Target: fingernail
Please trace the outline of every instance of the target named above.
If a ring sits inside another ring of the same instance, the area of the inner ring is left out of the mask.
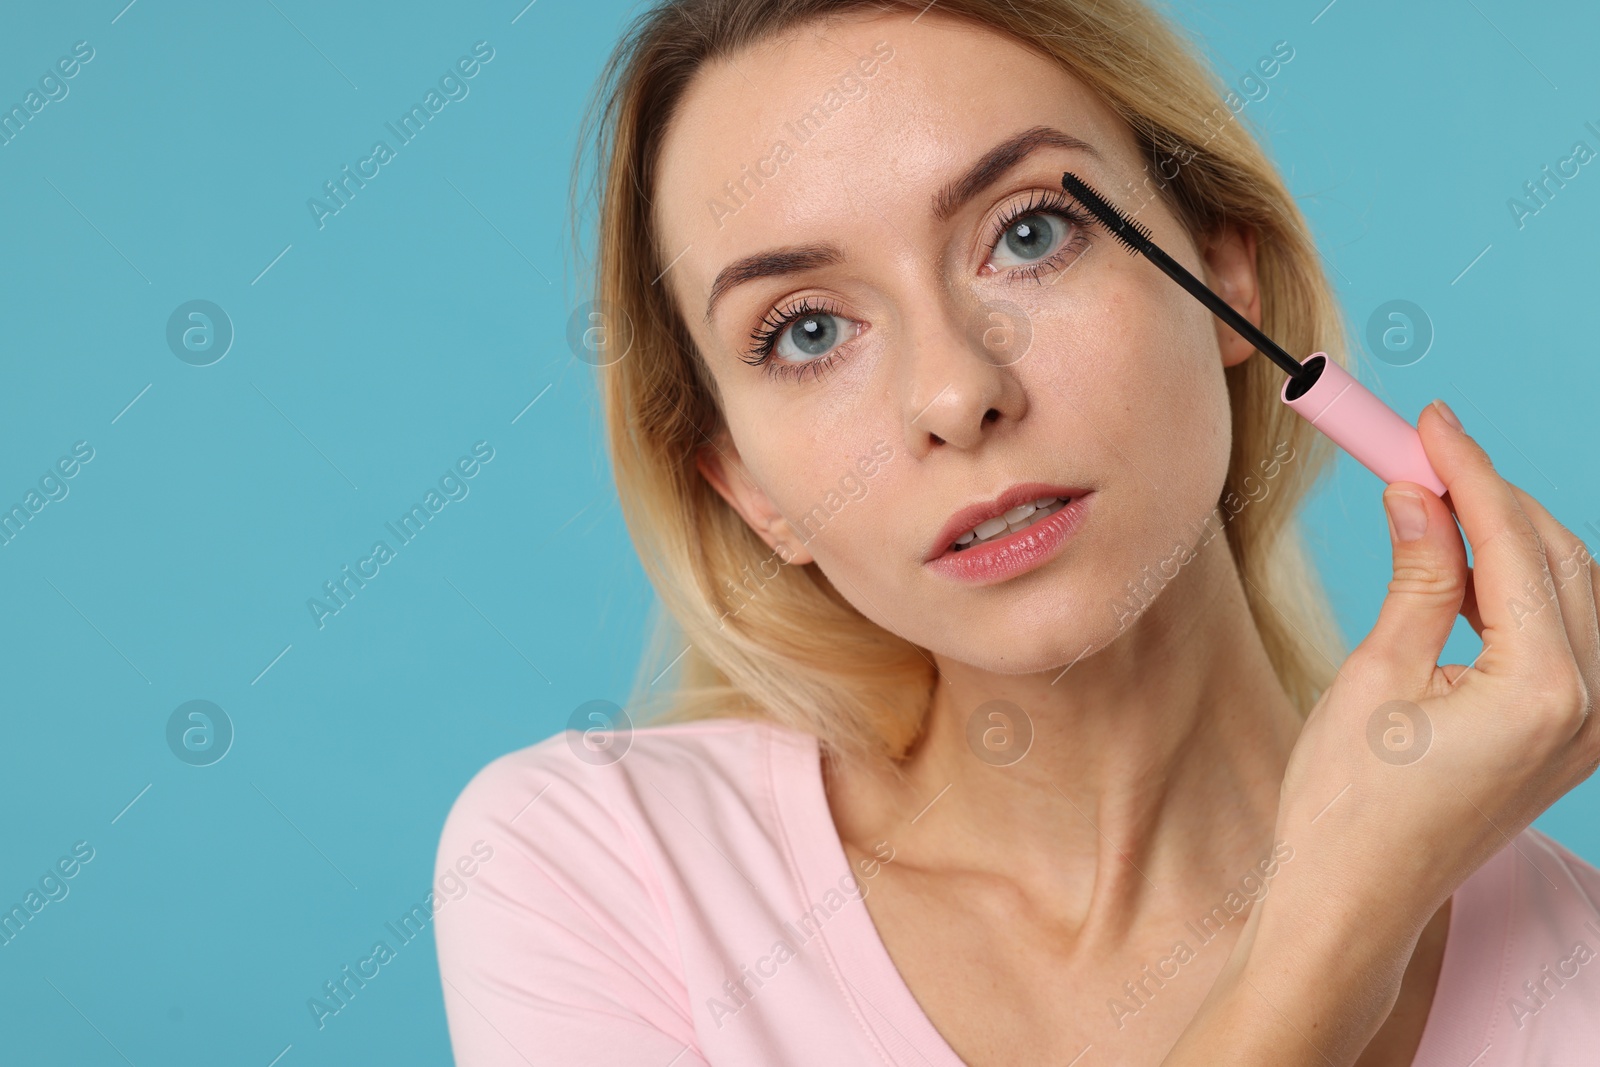
[[[1460,420],[1446,402],[1441,399],[1435,399],[1432,404],[1456,430],[1465,432],[1463,426]]]
[[[1391,490],[1384,493],[1383,498],[1391,528],[1391,536],[1402,542],[1411,542],[1421,538],[1426,531],[1428,523],[1426,509],[1420,496],[1412,491]]]

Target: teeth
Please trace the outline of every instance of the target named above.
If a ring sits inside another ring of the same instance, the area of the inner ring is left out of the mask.
[[[1008,528],[1008,523],[1004,517],[996,517],[979,524],[974,530],[977,539],[981,540],[990,538]]]
[[[953,547],[958,550],[1016,532],[1046,518],[1065,506],[1070,498],[1044,498],[1012,508],[1002,515],[985,521],[965,533],[953,543]]]

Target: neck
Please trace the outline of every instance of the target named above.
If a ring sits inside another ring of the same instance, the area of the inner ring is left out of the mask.
[[[1066,925],[1124,929],[1156,899],[1162,909],[1224,892],[1271,849],[1280,782],[1302,719],[1277,680],[1255,626],[1226,543],[1220,537],[1203,548],[1124,631],[1068,666],[1036,674],[999,674],[944,659],[924,730],[902,764],[903,778],[839,771],[835,815],[843,840],[867,851],[883,839],[923,867],[993,874],[1015,883]]]

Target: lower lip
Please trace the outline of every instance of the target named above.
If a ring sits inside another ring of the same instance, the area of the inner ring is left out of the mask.
[[[999,582],[1040,566],[1056,554],[1082,523],[1089,500],[1094,496],[1092,492],[1075,498],[1064,507],[1046,518],[1008,536],[959,551],[949,551],[925,564],[947,578],[966,583],[983,585]]]

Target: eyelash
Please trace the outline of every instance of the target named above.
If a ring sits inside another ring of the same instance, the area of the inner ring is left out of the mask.
[[[807,373],[811,373],[814,380],[835,363],[839,348],[825,356],[798,364],[774,358],[774,351],[779,337],[792,324],[809,316],[825,313],[844,318],[843,314],[828,305],[826,301],[816,302],[810,297],[805,297],[798,305],[782,310],[776,308],[767,315],[751,336],[751,350],[740,358],[751,365],[763,367],[768,373],[777,378],[792,376],[798,381]]]
[[[795,322],[808,316],[826,313],[841,318],[846,317],[826,303],[807,297],[788,309],[772,309],[752,333],[750,351],[740,357],[747,364],[763,367],[772,377],[801,379],[809,372],[815,380],[834,365],[845,342],[828,355],[799,364],[773,358],[778,338]],[[1018,220],[1033,214],[1053,214],[1067,219],[1074,227],[1071,239],[1047,259],[1026,267],[1011,269],[1009,277],[1039,279],[1042,274],[1057,269],[1063,257],[1080,252],[1092,242],[1093,219],[1059,192],[1034,190],[1028,202],[1014,206],[994,225],[987,247],[992,248]]]

